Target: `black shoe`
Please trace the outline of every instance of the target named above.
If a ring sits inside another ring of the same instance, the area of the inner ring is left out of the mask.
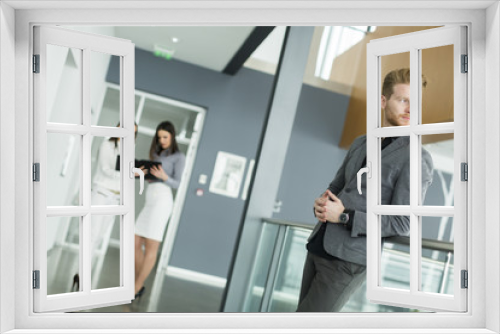
[[[80,274],[76,273],[73,278],[73,282],[72,286],[71,291],[79,291],[79,286],[80,282],[79,275]]]
[[[145,287],[143,286],[135,295],[135,300],[139,301],[142,296],[143,295],[145,291]]]

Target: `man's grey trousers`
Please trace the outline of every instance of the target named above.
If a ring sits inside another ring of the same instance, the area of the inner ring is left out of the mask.
[[[335,258],[330,259],[324,258],[308,252],[303,272],[302,284],[297,312],[339,312],[349,299],[352,294],[361,286],[366,277],[366,266],[350,262]]]

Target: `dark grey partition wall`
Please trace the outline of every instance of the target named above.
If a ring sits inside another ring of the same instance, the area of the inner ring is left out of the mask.
[[[277,208],[277,212],[272,213],[274,218],[314,225],[316,221],[313,215],[312,205],[315,198],[325,190],[335,175],[343,160],[347,151],[338,147],[342,133],[350,97],[344,95],[336,94],[307,85],[303,85],[283,169],[278,193],[276,199],[280,204]]]
[[[254,179],[237,248],[229,282],[226,288],[226,296],[223,308],[224,312],[236,312],[241,311],[250,276],[262,225],[262,218],[270,218],[273,213],[273,206],[278,192],[287,150],[291,136],[300,94],[302,88],[304,72],[308,59],[310,42],[314,31],[314,27],[291,27],[288,31],[279,70],[262,144],[260,150]]]

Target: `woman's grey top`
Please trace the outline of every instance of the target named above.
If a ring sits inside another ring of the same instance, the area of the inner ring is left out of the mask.
[[[155,180],[150,182],[163,182],[172,188],[178,188],[181,180],[182,175],[185,165],[185,155],[180,152],[173,153],[175,154],[167,155],[169,150],[165,150],[158,154],[153,154],[153,160],[162,163],[162,167],[168,177],[167,181]]]

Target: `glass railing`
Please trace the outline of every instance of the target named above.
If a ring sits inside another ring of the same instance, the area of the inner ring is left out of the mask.
[[[243,305],[243,312],[295,312],[298,303],[303,267],[307,252],[305,247],[313,226],[273,219],[265,219],[262,223],[262,227],[251,274]],[[422,289],[427,292],[446,293],[452,294],[453,280],[453,247],[451,243],[434,240],[422,240]],[[399,288],[405,288],[409,286],[410,259],[408,250],[409,238],[402,237],[386,238],[382,259],[383,273],[381,286]],[[370,303],[366,298],[366,287],[364,284],[350,299],[341,312],[414,312],[419,310],[407,309]]]

